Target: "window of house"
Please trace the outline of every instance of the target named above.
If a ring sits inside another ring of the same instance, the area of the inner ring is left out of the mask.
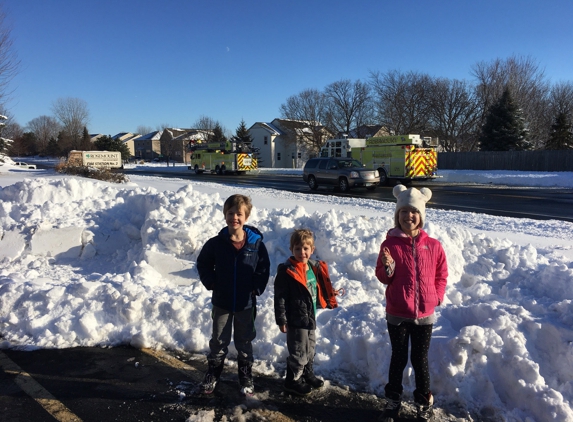
[[[277,154],[277,161],[280,161],[281,159],[281,154],[279,151]]]
[[[266,136],[264,136],[264,144],[267,145],[268,143],[268,137]]]
[[[302,153],[300,152],[299,151],[297,157],[298,155],[298,159],[301,159],[302,157]]]

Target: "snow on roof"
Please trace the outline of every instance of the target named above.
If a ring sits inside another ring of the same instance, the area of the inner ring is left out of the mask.
[[[249,130],[255,126],[256,125],[258,125],[265,129],[266,129],[271,132],[271,134],[278,136],[282,134],[282,131],[276,127],[276,126],[271,123],[261,122],[256,122]]]

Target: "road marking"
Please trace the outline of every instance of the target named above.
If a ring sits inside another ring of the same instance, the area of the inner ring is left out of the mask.
[[[197,382],[202,382],[203,375],[198,370],[174,357],[163,351],[146,348],[142,348],[141,351],[176,369],[192,379]]]
[[[37,402],[49,413],[57,420],[63,422],[81,422],[82,420],[63,404],[58,400],[42,386],[28,373],[24,371],[14,362],[10,359],[4,353],[0,351],[0,365],[6,374],[14,375],[14,382],[27,394]]]

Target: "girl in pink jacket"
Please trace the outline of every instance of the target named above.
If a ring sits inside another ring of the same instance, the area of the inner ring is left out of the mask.
[[[386,405],[381,421],[392,422],[399,414],[403,389],[402,382],[403,372],[408,362],[408,348],[411,343],[411,362],[414,369],[416,386],[414,397],[419,421],[428,421],[432,419],[434,401],[430,388],[430,378],[428,360],[428,355],[433,326],[435,321],[434,308],[442,303],[444,297],[448,273],[445,253],[439,241],[428,236],[423,229],[425,217],[425,203],[433,196],[429,188],[417,189],[398,185],[393,188],[393,194],[397,199],[395,215],[395,227],[388,232],[386,240],[382,243],[376,266],[376,277],[386,285],[386,316],[392,351],[388,381],[385,387]]]

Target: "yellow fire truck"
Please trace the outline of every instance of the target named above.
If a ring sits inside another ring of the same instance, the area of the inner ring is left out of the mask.
[[[352,157],[362,162],[366,168],[378,170],[380,177],[380,185],[386,185],[389,179],[395,179],[405,183],[414,180],[425,180],[437,177],[437,141],[430,138],[422,138],[418,135],[397,135],[393,136],[372,137],[366,139],[350,138],[328,140],[321,150],[321,157]]]
[[[197,142],[189,145],[190,157],[190,164],[187,168],[198,174],[205,172],[215,173],[221,175],[227,173],[241,173],[258,169],[257,158],[247,147],[239,147],[233,142],[225,141],[227,142]]]

